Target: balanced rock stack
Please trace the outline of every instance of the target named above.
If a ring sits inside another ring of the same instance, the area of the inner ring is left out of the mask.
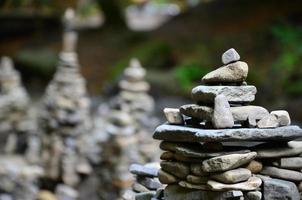
[[[35,120],[33,118],[33,113],[31,109],[29,109],[29,97],[26,91],[21,82],[21,78],[19,72],[14,69],[13,62],[9,57],[2,57],[0,65],[0,125],[1,150],[0,151],[11,154],[14,153],[23,154],[30,148],[30,157],[32,157],[32,146],[30,141],[35,135],[37,133]]]
[[[129,169],[129,170],[135,177],[135,181],[132,186],[132,189],[126,190],[122,197],[123,200],[142,200],[151,199],[155,200],[160,199],[163,197],[163,191],[164,185],[159,182],[158,177],[158,171],[160,167],[159,163],[148,163],[144,165],[136,164],[132,164]]]
[[[86,88],[86,83],[79,71],[79,66],[77,54],[75,50],[77,36],[75,31],[66,28],[64,35],[64,47],[62,52],[60,53],[58,69],[54,76],[54,78],[47,87],[40,118],[44,134],[42,138],[42,160],[45,171],[45,177],[58,183],[61,181],[68,186],[75,187],[80,183],[81,174],[89,175],[92,169],[86,155],[86,149],[89,148],[85,143],[85,138],[90,132],[91,125],[90,114],[90,101],[87,95]],[[67,10],[65,16],[65,21],[73,17],[73,10]]]
[[[300,154],[302,153],[302,142],[292,140],[302,137],[302,130],[296,126],[290,126],[290,117],[286,111],[274,111],[270,113],[264,107],[248,105],[255,99],[256,87],[245,83],[248,73],[248,66],[244,61],[239,61],[240,56],[233,48],[223,53],[222,60],[225,65],[206,75],[202,78],[204,85],[197,86],[192,91],[192,97],[196,104],[184,105],[177,109],[167,107],[164,111],[168,122],[156,128],[153,138],[161,141],[160,148],[164,151],[161,156],[161,168],[158,175],[161,182],[168,185],[165,189],[164,200],[179,199],[207,199],[211,200],[222,199],[262,199],[266,200],[279,199],[300,199],[299,190],[301,191],[302,165]]]

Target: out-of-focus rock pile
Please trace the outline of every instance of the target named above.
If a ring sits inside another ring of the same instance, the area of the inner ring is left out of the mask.
[[[64,18],[65,22],[64,45],[63,50],[60,54],[58,67],[53,79],[48,86],[43,101],[43,107],[40,113],[40,123],[42,127],[43,134],[42,139],[42,164],[45,170],[45,180],[53,181],[56,184],[60,184],[56,189],[62,197],[64,192],[68,194],[73,193],[68,199],[76,199],[77,195],[73,189],[77,188],[81,182],[81,175],[87,175],[91,173],[92,169],[90,164],[86,155],[86,149],[90,147],[86,143],[86,139],[91,133],[90,104],[90,100],[87,95],[85,81],[80,72],[80,66],[78,62],[78,57],[75,49],[77,38],[77,34],[70,26],[74,14],[72,10],[67,10]]]
[[[110,101],[109,105],[109,109],[103,106],[100,107],[100,114],[107,119],[103,124],[102,131],[98,134],[106,135],[106,138],[102,144],[101,156],[102,162],[100,171],[102,171],[101,180],[105,186],[100,191],[101,195],[117,195],[117,196],[104,197],[104,199],[113,198],[117,198],[123,193],[124,189],[129,188],[133,182],[133,177],[128,171],[129,165],[133,163],[143,163],[155,160],[156,154],[154,150],[157,144],[152,140],[150,127],[156,127],[157,119],[152,116],[152,111],[154,107],[153,99],[147,93],[150,87],[148,83],[143,80],[146,74],[146,70],[142,67],[137,59],[132,59],[129,67],[124,70],[124,78],[118,83],[121,90],[119,94]]]

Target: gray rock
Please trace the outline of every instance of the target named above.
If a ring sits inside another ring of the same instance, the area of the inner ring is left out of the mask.
[[[198,176],[192,175],[188,175],[186,178],[187,182],[194,184],[206,184],[209,179],[209,177],[205,176]]]
[[[158,177],[160,182],[163,184],[170,184],[177,183],[179,181],[178,178],[173,175],[169,173],[164,171],[165,170],[160,169],[158,173]]]
[[[287,143],[287,146],[283,147],[284,146],[281,146],[277,148],[273,147],[273,148],[263,148],[257,149],[256,147],[255,151],[257,152],[257,158],[269,158],[284,157],[295,156],[300,154],[301,152],[302,154],[302,142],[300,141],[292,141]],[[284,132],[284,134],[289,134],[291,133],[289,130],[288,132]]]
[[[150,190],[156,190],[163,187],[162,185],[157,178],[141,177],[137,177],[137,182],[141,184]]]
[[[293,169],[297,170],[302,169],[302,157],[289,157],[287,158],[281,158],[277,161],[273,163],[276,166],[282,168],[289,169]]]
[[[197,142],[220,141],[247,141],[245,140],[254,141],[288,141],[302,137],[302,130],[297,126],[292,126],[280,127],[273,129],[251,129],[247,128],[219,129],[218,130],[212,129],[203,129],[187,127],[164,124],[158,127],[157,127],[153,136],[154,139],[171,141],[178,142]]]
[[[245,122],[247,121],[249,125],[249,127],[256,127],[257,123],[257,121],[261,119],[267,115],[269,115],[269,113],[265,108],[258,106],[239,106],[237,107],[231,107],[231,111],[235,122]]]
[[[211,178],[217,181],[228,184],[236,183],[246,181],[250,178],[252,174],[250,170],[243,168],[238,168],[236,169],[231,170],[221,173],[212,175]]]
[[[215,128],[219,129],[228,128],[232,128],[234,125],[234,121],[230,108],[230,106],[226,98],[222,93],[221,95],[217,95],[215,98],[214,110],[212,122]]]
[[[247,192],[246,197],[247,200],[261,200],[262,198],[262,193],[259,191],[249,191],[251,192]]]
[[[267,115],[260,120],[257,124],[257,127],[260,128],[275,128],[279,126],[279,124],[278,120],[276,116],[272,114],[268,114],[270,115]]]
[[[256,177],[251,177],[245,182],[238,183],[234,184],[225,184],[214,181],[211,180],[207,183],[211,190],[216,191],[221,191],[234,190],[249,191],[256,190],[261,186],[262,182],[260,178]]]
[[[168,122],[171,124],[184,124],[184,121],[182,116],[179,110],[180,109],[172,108],[165,108],[164,111],[164,113]]]
[[[148,192],[151,191],[144,186],[143,185],[136,182],[132,185],[132,189],[136,192],[140,193],[141,192]]]
[[[302,181],[302,173],[300,172],[294,171],[292,170],[282,169],[275,167],[269,167],[267,166],[263,168],[263,169],[260,173],[264,175],[267,175],[274,178],[278,178],[291,181]]]
[[[203,171],[208,172],[218,172],[225,171],[229,170],[234,169],[248,163],[252,160],[257,156],[257,153],[255,152],[249,152],[251,153],[243,154],[233,154],[216,157],[206,160],[202,162],[202,167]]]
[[[265,179],[267,180],[263,180],[263,199],[266,200],[282,199],[293,200],[300,200],[300,195],[297,188],[295,184],[291,182],[277,179]]]
[[[154,191],[148,191],[150,192],[137,193],[135,196],[135,200],[151,200],[151,198],[153,198],[156,194],[156,192]]]
[[[125,200],[135,200],[135,194],[137,194],[133,191],[129,189],[130,190],[126,190],[122,195],[122,199]]]
[[[215,97],[220,94],[223,94],[227,99],[230,103],[246,103],[251,102],[255,100],[255,95],[257,92],[257,90],[255,86],[247,85],[249,86],[207,86],[201,85],[192,89],[192,97],[195,102],[202,105],[203,104],[213,104],[214,102]]]
[[[203,172],[202,165],[199,163],[191,163],[190,168],[190,172],[195,175],[205,177],[209,176],[209,173],[204,171]]]
[[[291,120],[288,112],[284,110],[278,110],[276,111],[272,111],[271,114],[275,115],[277,118],[280,126],[289,126],[291,124]]]
[[[178,185],[169,185],[165,188],[164,195],[164,199],[167,200],[199,200],[204,199],[204,191],[200,190],[195,190],[182,187]]]
[[[158,169],[156,168],[146,167],[142,165],[136,164],[132,164],[129,169],[129,170],[132,174],[151,177],[156,177],[158,173]]]
[[[205,75],[202,79],[203,82],[207,84],[227,83],[242,83],[247,78],[248,72],[248,67],[247,63],[240,61],[236,61],[238,62],[231,63],[227,65],[221,67]]]
[[[222,54],[222,60],[223,64],[228,64],[232,62],[235,62],[240,60],[240,56],[237,51],[233,48],[232,48],[228,50]]]
[[[180,111],[182,114],[186,116],[195,118],[203,121],[204,120],[211,121],[213,114],[214,111],[212,107],[206,106],[202,106],[194,104],[187,104],[189,105],[184,105],[180,107]]]
[[[179,162],[163,161],[160,164],[163,170],[179,178],[184,179],[185,179],[188,174],[189,176],[190,169],[188,165],[184,163]]]
[[[186,181],[180,181],[178,184],[182,187],[188,188],[190,189],[205,190],[209,190],[208,186],[206,185],[208,184],[193,184]]]

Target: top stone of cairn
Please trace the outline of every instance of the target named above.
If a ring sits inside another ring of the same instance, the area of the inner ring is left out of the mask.
[[[205,75],[202,79],[202,81],[206,84],[226,84],[224,83],[233,84],[239,84],[243,82],[247,78],[248,72],[248,67],[247,63],[240,61],[239,62],[240,57],[238,53],[237,53],[235,49],[229,49],[229,50],[225,52],[222,56],[222,60],[225,65]]]

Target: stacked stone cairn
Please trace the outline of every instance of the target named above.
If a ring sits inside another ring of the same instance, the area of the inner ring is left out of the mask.
[[[59,62],[58,67],[53,79],[47,87],[40,118],[43,133],[42,142],[42,160],[45,171],[45,179],[53,182],[58,185],[60,193],[62,193],[61,189],[70,187],[68,190],[76,189],[80,184],[82,175],[87,175],[91,173],[92,169],[86,154],[87,145],[85,140],[91,132],[90,107],[90,101],[87,95],[86,88],[86,84],[85,80],[80,73],[80,67],[77,54],[75,50],[77,38],[77,33],[73,30],[71,25],[74,18],[74,10],[68,9],[65,14],[64,20],[65,26],[63,51],[59,54]],[[72,199],[77,195],[73,195]]]
[[[107,137],[101,144],[101,173],[102,190],[99,192],[103,199],[115,199],[120,198],[124,191],[132,185],[133,181],[133,177],[128,170],[130,164],[137,163],[144,163],[154,161],[156,154],[154,150],[158,144],[152,141],[152,133],[144,123],[147,124],[148,118],[150,122],[149,126],[155,121],[151,114],[154,104],[153,99],[147,93],[150,87],[148,83],[142,80],[145,76],[146,72],[141,66],[137,59],[133,59],[130,63],[130,66],[125,69],[124,74],[125,79],[123,79],[118,83],[121,90],[119,94],[110,101],[110,108],[107,112],[107,118],[103,128]],[[106,116],[103,112],[103,117],[106,117]]]
[[[299,200],[302,189],[302,156],[302,142],[294,140],[302,136],[302,130],[297,126],[291,126],[291,121],[288,113],[284,110],[269,112],[264,107],[249,105],[254,99],[257,91],[255,86],[249,85],[245,82],[248,74],[248,64],[240,60],[240,56],[234,49],[230,49],[222,55],[223,66],[209,73],[202,78],[203,85],[195,87],[192,91],[192,97],[196,104],[184,105],[179,108],[165,108],[164,112],[168,122],[156,128],[153,138],[161,141],[160,148],[164,151],[161,155],[161,168],[157,174],[162,184],[167,184],[164,194],[164,200],[187,199],[206,199],[210,200],[223,199],[236,199],[261,200],[286,199]]]
[[[155,200],[160,199],[163,197],[163,191],[164,185],[160,183],[159,179],[158,178],[158,171],[160,168],[160,166],[158,162],[153,162],[155,163],[148,163],[144,165],[136,164],[132,164],[129,169],[130,172],[135,176],[135,180],[133,184],[132,185],[131,189],[125,191],[125,192],[122,197],[123,200],[136,200],[134,199],[140,200],[151,199]]]

